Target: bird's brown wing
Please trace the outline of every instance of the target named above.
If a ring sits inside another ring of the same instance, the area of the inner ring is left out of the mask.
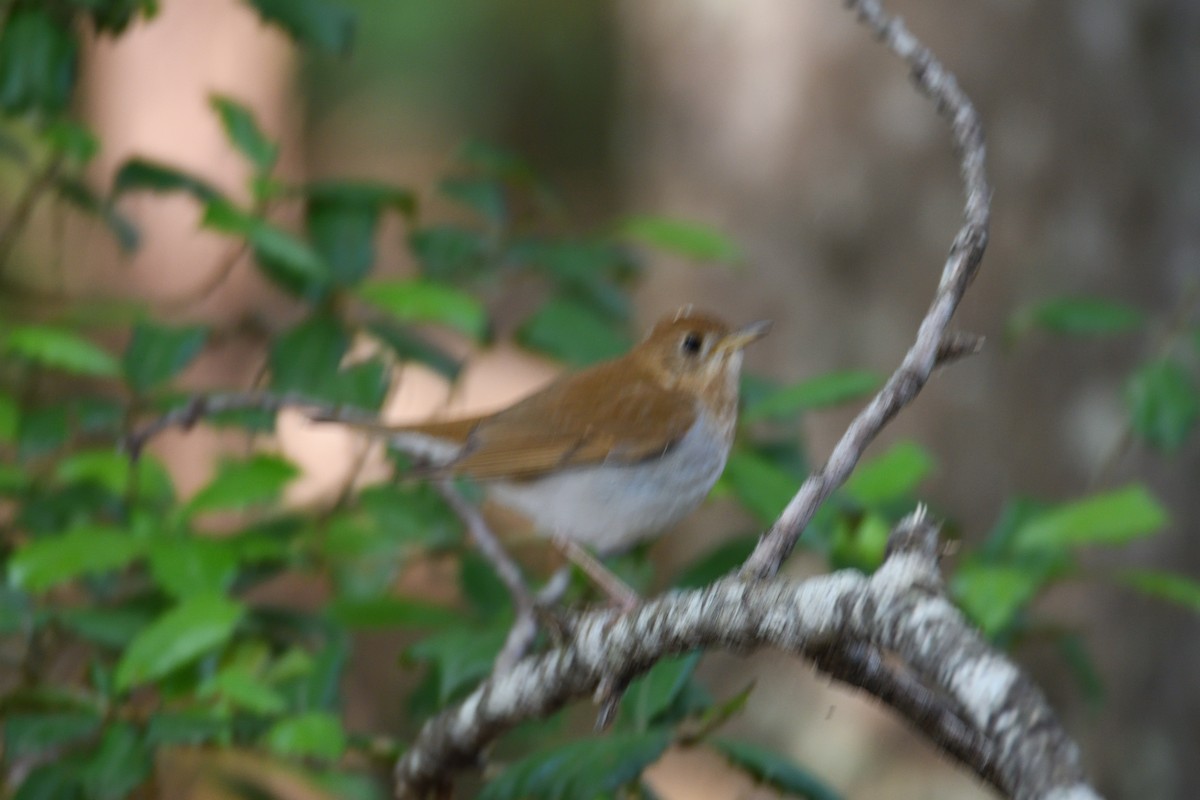
[[[665,390],[647,374],[631,373],[627,364],[606,363],[559,380],[542,391],[493,416],[473,420],[462,454],[447,467],[451,472],[482,480],[497,479],[528,480],[559,468],[602,463],[634,463],[665,453],[688,432],[696,418],[696,406],[689,396],[674,390]],[[435,435],[432,426],[421,431]]]

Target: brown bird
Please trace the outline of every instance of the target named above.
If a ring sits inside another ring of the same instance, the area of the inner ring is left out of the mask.
[[[621,551],[670,527],[700,505],[722,472],[732,444],[736,424],[742,349],[768,332],[769,322],[759,322],[734,330],[713,316],[685,309],[660,321],[642,342],[625,355],[564,376],[539,391],[498,412],[473,418],[398,426],[354,425],[386,435],[396,448],[424,459],[435,476],[466,476],[484,484],[495,501],[527,517],[540,532],[566,544],[569,555],[583,544],[604,555]]]

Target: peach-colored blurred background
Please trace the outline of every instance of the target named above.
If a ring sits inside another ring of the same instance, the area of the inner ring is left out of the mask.
[[[449,213],[431,192],[463,139],[476,136],[518,151],[556,185],[576,218],[595,227],[626,213],[661,214],[709,223],[742,243],[748,260],[741,272],[654,257],[636,300],[640,325],[687,301],[714,308],[735,321],[773,317],[774,333],[748,354],[749,369],[786,381],[834,368],[891,369],[915,331],[960,216],[960,186],[946,128],[908,84],[905,71],[832,0],[630,0],[577,4],[532,0],[446,0],[438,4],[355,0],[359,35],[352,57],[305,56],[235,0],[164,0],[160,17],[115,41],[93,42],[86,51],[84,108],[105,145],[95,177],[106,182],[126,156],[149,156],[191,169],[232,193],[246,194],[247,167],[228,146],[207,103],[210,92],[227,93],[252,107],[266,131],[282,140],[282,173],[296,177],[372,177],[416,188],[432,218]],[[1005,321],[1020,305],[1060,293],[1120,297],[1164,318],[1185,284],[1200,275],[1200,6],[1189,0],[1065,0],[1055,3],[908,0],[890,3],[956,73],[983,113],[996,192],[992,242],[959,324],[989,337],[987,352],[939,376],[883,438],[916,438],[941,464],[926,493],[937,509],[959,521],[968,541],[986,535],[1005,499],[1019,493],[1055,501],[1088,491],[1121,429],[1121,379],[1143,353],[1130,341],[1086,343],[1035,336],[1010,350],[1001,343]],[[1084,582],[1057,591],[1041,605],[1045,617],[1082,631],[1105,685],[1104,701],[1091,708],[1053,649],[1033,643],[1018,651],[1079,739],[1098,786],[1113,797],[1183,798],[1199,780],[1200,621],[1182,611]],[[801,662],[768,654],[751,659],[706,657],[701,674],[721,694],[758,682],[737,732],[786,752],[852,798],[959,798],[989,795],[885,712],[815,677]],[[224,241],[196,230],[198,211],[187,199],[144,196],[126,206],[145,232],[141,252],[124,262],[101,229],[76,225],[70,244],[89,256],[64,278],[73,292],[124,292],[168,311],[178,306],[229,331],[186,376],[195,387],[245,387],[261,365],[262,341],[244,329],[281,329],[299,310],[268,288],[245,262],[201,304],[184,304],[227,254]],[[1173,511],[1174,525],[1158,539],[1092,559],[1097,570],[1125,563],[1200,573],[1195,524],[1200,454],[1194,446],[1171,459],[1134,452],[1102,486],[1142,477]],[[504,345],[473,358],[456,402],[474,408],[498,406],[551,376],[554,366]],[[346,687],[355,730],[389,730],[399,716],[394,641],[375,635]],[[360,444],[286,419],[281,445],[310,470],[293,498],[300,503],[334,489]],[[679,753],[652,769],[651,783],[664,798],[751,797],[753,787],[700,755]],[[677,565],[719,535],[747,532],[750,521],[718,503],[656,546],[656,558]],[[216,444],[201,432],[167,437],[161,445],[186,492],[203,482]],[[448,394],[434,377],[413,372],[391,414],[418,415],[442,408]],[[807,431],[814,458],[824,458],[849,416],[840,411],[813,417]],[[408,270],[401,223],[391,220],[379,237],[383,269]],[[791,569],[811,572],[821,565],[799,556]]]

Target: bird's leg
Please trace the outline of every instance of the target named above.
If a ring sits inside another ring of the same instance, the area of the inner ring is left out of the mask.
[[[551,540],[555,547],[568,559],[577,565],[622,611],[627,613],[637,608],[641,602],[640,596],[620,578],[583,547],[571,540],[555,536]]]

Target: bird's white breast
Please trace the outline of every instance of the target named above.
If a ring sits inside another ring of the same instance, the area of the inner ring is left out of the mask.
[[[661,458],[630,465],[606,464],[575,468],[530,481],[518,483],[496,482],[487,487],[494,499],[528,517],[540,533],[562,537],[591,547],[602,554],[620,551],[645,538],[660,533],[691,512],[703,501],[725,467],[733,428],[701,415],[686,435]]]

